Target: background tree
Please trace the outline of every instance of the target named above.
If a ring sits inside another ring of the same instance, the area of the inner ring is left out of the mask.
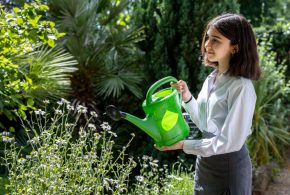
[[[255,1],[243,0],[239,0],[241,8],[241,14],[245,15],[251,22],[256,28],[255,30],[259,38],[263,38],[267,37],[268,41],[271,41],[272,46],[270,50],[276,53],[276,60],[277,64],[285,63],[287,67],[287,72],[286,77],[289,81],[290,67],[290,46],[289,42],[290,38],[290,26],[289,22],[290,20],[290,16],[287,11],[290,7],[290,0],[261,0]]]
[[[140,67],[139,58],[141,54],[134,44],[142,38],[141,33],[141,29],[130,28],[125,24],[119,21],[121,14],[125,12],[130,2],[126,0],[119,1],[117,0],[56,0],[49,0],[50,14],[56,20],[58,27],[61,31],[66,32],[66,36],[62,40],[62,45],[78,60],[78,71],[74,73],[73,77],[71,78],[73,91],[71,97],[75,105],[83,105],[100,113],[104,106],[106,105],[105,100],[117,104],[121,101],[124,96],[132,98],[136,97],[139,98],[143,95],[140,86],[143,77]]]
[[[192,91],[196,92],[200,87],[201,80],[203,80],[205,75],[201,60],[200,59],[200,44],[204,28],[207,21],[213,17],[224,12],[238,12],[239,8],[237,1],[222,0],[218,1],[199,1],[189,0],[185,1],[165,0],[139,0],[135,2],[135,13],[132,19],[134,20],[136,26],[138,27],[145,26],[145,31],[146,39],[139,44],[139,46],[145,53],[146,64],[145,69],[147,76],[148,82],[151,83],[162,77],[169,75],[175,76],[177,78],[187,80]]]
[[[279,18],[284,18],[289,21],[290,17],[287,10],[289,10],[290,4],[290,0],[259,0],[255,1],[247,0],[238,0],[240,7],[241,14],[245,15],[251,22],[256,27],[267,24],[272,25],[274,25]]]

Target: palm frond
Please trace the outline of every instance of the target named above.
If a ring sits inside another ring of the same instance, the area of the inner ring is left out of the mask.
[[[42,100],[45,98],[58,98],[67,95],[70,89],[70,80],[71,74],[77,70],[76,66],[77,62],[70,54],[61,49],[44,48],[44,47],[39,50],[22,57],[21,62],[22,70],[26,71],[26,77],[32,80],[32,85],[31,90],[28,95],[34,96],[37,100]]]

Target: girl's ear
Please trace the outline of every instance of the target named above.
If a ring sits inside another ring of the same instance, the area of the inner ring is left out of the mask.
[[[232,49],[231,53],[234,54],[239,52],[239,46],[237,44],[233,46]]]

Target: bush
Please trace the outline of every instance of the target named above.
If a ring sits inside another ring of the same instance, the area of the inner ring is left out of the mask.
[[[262,67],[263,73],[262,79],[254,83],[257,96],[257,98],[252,127],[252,134],[249,138],[248,143],[252,159],[257,165],[265,164],[271,160],[282,161],[283,157],[282,151],[284,146],[290,143],[290,136],[289,129],[290,129],[288,116],[289,110],[285,101],[290,90],[290,81],[286,82],[285,74],[286,66],[283,64],[277,64],[275,60],[275,53],[271,49],[271,43],[264,39],[260,43],[259,51],[260,59],[260,63]]]
[[[24,156],[20,153],[23,147],[19,148],[6,131],[1,134],[5,143],[5,155],[4,159],[9,173],[9,184],[5,185],[10,194],[109,194],[126,194],[144,192],[150,194],[164,193],[173,191],[184,192],[192,192],[192,177],[185,172],[181,172],[181,168],[174,172],[169,173],[167,169],[159,169],[157,161],[149,157],[145,157],[141,163],[141,168],[140,175],[130,180],[133,170],[137,164],[132,157],[127,156],[126,151],[134,135],[125,146],[118,151],[114,153],[114,138],[118,136],[113,132],[107,122],[100,122],[99,126],[90,122],[93,119],[99,119],[95,112],[88,113],[90,117],[84,126],[79,126],[78,122],[81,116],[87,112],[87,108],[82,106],[75,108],[67,101],[63,99],[58,102],[58,107],[54,109],[54,113],[50,114],[45,110],[36,110],[32,112],[30,119],[26,118],[22,122],[27,132],[29,139],[28,143],[31,148],[29,155]],[[78,137],[74,139],[73,132],[78,132]],[[49,108],[49,101],[44,102]],[[77,111],[77,115],[72,114]]]
[[[70,84],[68,74],[77,70],[72,66],[76,64],[71,55],[67,54],[60,50],[52,52],[51,50],[45,49],[38,51],[41,45],[51,48],[55,46],[55,40],[65,34],[59,33],[55,27],[54,23],[50,21],[42,20],[42,16],[46,13],[48,7],[38,2],[30,5],[25,4],[23,9],[15,8],[10,11],[5,10],[0,3],[0,21],[1,25],[0,38],[0,81],[0,114],[6,117],[1,117],[0,128],[4,129],[5,123],[4,119],[14,120],[17,118],[13,111],[15,108],[19,114],[24,117],[26,109],[35,107],[35,91],[39,92],[41,90],[47,94],[55,91],[57,85],[58,89],[67,88]],[[50,83],[49,87],[46,86],[48,79]],[[48,88],[52,86],[52,90]]]

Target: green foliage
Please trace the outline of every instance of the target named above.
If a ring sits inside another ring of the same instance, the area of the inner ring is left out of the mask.
[[[264,25],[257,28],[255,28],[258,37],[262,38],[263,37],[267,39],[272,44],[271,51],[274,51],[276,54],[275,59],[278,64],[285,63],[286,67],[287,65],[286,77],[289,81],[290,77],[290,47],[289,43],[290,41],[290,25],[289,20],[284,19],[286,18],[282,18],[278,20],[277,20],[275,24],[276,25]]]
[[[39,102],[46,98],[58,99],[65,96],[70,92],[71,88],[70,78],[73,72],[74,72],[78,69],[75,66],[77,63],[70,54],[66,52],[62,49],[57,49],[44,47],[34,52],[29,53],[22,57],[14,59],[17,60],[19,64],[23,64],[20,70],[24,73],[26,78],[31,80],[32,84],[31,89],[27,93]]]
[[[154,194],[175,192],[179,194],[184,194],[193,193],[193,181],[191,171],[182,169],[180,165],[177,168],[173,167],[171,172],[166,165],[159,168],[158,161],[145,155],[140,162],[141,169],[140,174],[131,180],[134,168],[138,165],[132,158],[127,156],[126,150],[132,140],[132,138],[118,151],[114,153],[115,139],[117,136],[108,123],[100,121],[99,125],[91,123],[92,119],[99,117],[93,112],[89,113],[89,118],[87,122],[84,126],[79,126],[79,122],[80,116],[87,113],[87,108],[82,106],[74,107],[67,101],[62,99],[52,113],[39,109],[32,112],[30,120],[26,119],[22,122],[29,138],[28,144],[32,147],[30,153],[24,156],[18,151],[24,149],[18,147],[13,140],[8,138],[3,140],[5,143],[5,160],[9,173],[6,188],[10,194],[121,194]],[[72,134],[77,128],[80,135],[75,139]],[[8,133],[3,131],[2,136],[9,137]],[[46,109],[50,106],[49,102],[45,101]],[[77,115],[72,114],[77,111]]]
[[[0,22],[1,26],[0,37],[0,65],[1,69],[0,74],[0,113],[10,120],[12,120],[16,118],[13,112],[15,108],[23,118],[28,107],[29,108],[34,108],[34,98],[35,91],[41,87],[46,89],[46,93],[51,92],[56,88],[45,85],[41,86],[44,74],[46,74],[47,80],[52,79],[50,82],[58,86],[58,88],[65,87],[67,84],[63,82],[59,84],[54,77],[59,76],[65,76],[62,81],[69,79],[67,74],[59,74],[66,69],[61,68],[62,66],[69,69],[68,73],[72,72],[74,61],[67,54],[61,53],[59,51],[54,54],[49,54],[49,59],[46,60],[46,68],[42,66],[43,61],[32,60],[33,56],[46,55],[44,50],[37,51],[39,46],[43,45],[47,47],[55,47],[55,40],[64,35],[56,30],[54,22],[42,20],[42,15],[44,15],[48,8],[47,6],[37,2],[30,5],[25,4],[23,10],[16,7],[9,11],[5,10],[1,5],[0,16]],[[58,60],[58,73],[51,70],[48,71],[48,63],[50,67],[55,66]],[[34,68],[37,62],[39,69],[38,73]],[[57,73],[56,75],[49,75],[49,73]],[[64,57],[65,54],[67,59],[59,59]],[[1,127],[4,128],[3,124],[0,122]]]
[[[57,0],[51,0],[47,2],[51,9],[50,13],[56,20],[60,29],[66,33],[62,43],[72,55],[77,58],[79,71],[76,72],[72,78],[73,86],[73,92],[72,97],[79,104],[86,105],[92,109],[97,107],[96,99],[120,98],[125,92],[130,93],[139,98],[143,96],[140,86],[143,74],[140,70],[140,66],[139,59],[141,55],[140,51],[135,47],[135,43],[141,40],[142,29],[127,28],[129,27],[124,23],[129,20],[124,13],[128,7],[129,1],[125,0],[120,1],[118,0],[109,1],[105,0],[65,0],[61,1]]]
[[[8,184],[8,178],[5,176],[1,176],[0,174],[0,194],[8,194],[8,193],[5,189],[5,185]]]
[[[115,158],[112,150],[114,143],[113,138],[116,136],[114,132],[110,131],[110,126],[105,122],[101,123],[102,130],[90,122],[92,119],[97,117],[96,113],[90,112],[90,117],[85,126],[78,127],[80,116],[87,112],[87,108],[80,106],[75,108],[65,100],[59,101],[54,113],[48,113],[46,109],[42,110],[39,109],[34,111],[30,120],[24,120],[22,125],[26,128],[27,136],[30,138],[28,142],[32,149],[29,155],[22,156],[16,144],[5,140],[5,159],[9,174],[9,185],[6,186],[8,191],[12,194],[38,194],[42,193],[53,194],[96,194],[108,192],[114,192],[119,193],[124,192],[129,175],[135,166],[135,162],[131,158],[127,158],[125,152],[128,145],[123,147]],[[72,138],[76,128],[78,128],[79,135],[77,139]],[[75,109],[78,113],[74,120],[70,120],[72,114]],[[49,108],[49,103],[46,108]]]
[[[285,80],[285,70],[286,66],[282,64],[276,64],[275,59],[275,53],[270,50],[271,44],[266,40],[262,40],[259,49],[260,61],[263,71],[263,76],[261,80],[254,82],[257,98],[252,128],[252,134],[249,138],[248,143],[252,159],[258,165],[265,164],[271,160],[282,161],[282,153],[284,145],[290,144],[289,121],[289,108],[285,103],[285,99],[290,91],[290,82]]]
[[[132,194],[185,194],[183,195],[189,194],[193,194],[193,175],[191,169],[187,170],[182,167],[180,162],[176,163],[172,166],[172,170],[169,170],[168,165],[164,164],[161,168],[158,164],[158,160],[155,160],[151,157],[145,155],[139,160],[139,164],[141,167],[140,171],[140,175],[135,176],[137,182],[136,182],[132,191]],[[176,164],[179,167],[175,167]]]
[[[145,52],[146,66],[144,67],[148,77],[149,83],[151,83],[165,76],[171,75],[181,79],[187,80],[193,92],[197,91],[200,87],[199,85],[206,75],[201,75],[201,80],[199,80],[199,71],[204,68],[200,59],[200,45],[204,27],[209,19],[226,11],[237,12],[239,8],[237,1],[222,0],[220,1],[195,1],[191,0],[185,1],[139,0],[135,2],[135,12],[132,19],[137,27],[145,26],[145,31],[146,39],[139,44],[140,48]]]
[[[290,0],[258,0],[254,1],[248,0],[239,0],[240,8],[241,13],[247,17],[251,22],[256,27],[264,25],[275,25],[277,21],[281,18],[284,18],[289,21],[290,17],[288,13],[288,12],[290,5]]]

